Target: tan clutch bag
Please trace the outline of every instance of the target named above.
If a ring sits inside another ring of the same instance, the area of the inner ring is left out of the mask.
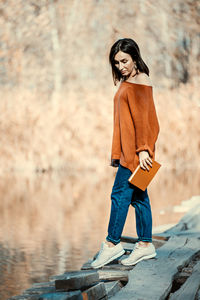
[[[137,167],[129,178],[128,181],[132,184],[136,186],[142,190],[145,191],[145,190],[161,166],[161,164],[156,161],[152,159],[152,167],[148,165],[149,167],[149,171],[145,169],[145,170],[140,167],[140,165],[137,166]]]

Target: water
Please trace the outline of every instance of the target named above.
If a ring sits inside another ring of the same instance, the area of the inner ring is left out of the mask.
[[[99,181],[94,174],[87,174],[79,185],[76,179],[65,172],[61,173],[41,174],[7,173],[2,176],[0,182],[0,300],[7,299],[13,295],[18,295],[25,289],[29,288],[31,284],[37,282],[48,281],[50,276],[62,273],[66,271],[80,269],[81,265],[95,254],[106,234],[110,205],[110,194],[114,177],[113,170],[109,169],[109,173]],[[199,170],[167,171],[163,168],[155,178],[148,190],[152,207],[153,227],[166,224],[173,224],[179,221],[185,212],[174,212],[174,206],[180,205],[182,200],[186,200],[195,195],[200,194]],[[130,208],[123,234],[136,237],[134,209]]]

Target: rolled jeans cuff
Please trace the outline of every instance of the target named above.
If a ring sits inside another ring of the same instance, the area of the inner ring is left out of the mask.
[[[111,238],[108,236],[107,235],[106,240],[109,242],[111,242],[116,245],[119,243],[120,243],[120,238],[119,240],[115,240]]]

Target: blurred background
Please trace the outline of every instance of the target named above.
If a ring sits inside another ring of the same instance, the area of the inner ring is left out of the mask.
[[[199,91],[200,79],[200,32],[199,28],[200,12],[200,2],[196,0],[157,1],[149,0],[28,0],[0,0],[0,213],[0,298],[3,300],[18,294],[35,282],[48,281],[50,276],[77,269],[97,252],[101,242],[106,236],[110,210],[110,194],[117,169],[110,167],[113,118],[113,98],[118,86],[114,86],[108,61],[109,52],[113,43],[120,38],[132,38],[138,43],[143,59],[150,69],[150,77],[153,84],[153,94],[160,126],[160,131],[156,146],[156,158],[162,165],[157,176],[153,179],[148,191],[152,207],[153,223],[153,232],[158,232],[178,222],[196,200],[195,195],[200,195],[200,129],[199,125],[200,107]],[[135,222],[135,212],[131,206],[123,234],[136,237]]]

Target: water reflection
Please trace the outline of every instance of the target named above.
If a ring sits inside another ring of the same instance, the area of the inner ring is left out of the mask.
[[[110,208],[110,194],[116,170],[109,167],[105,175],[88,172],[83,176],[84,180],[78,182],[76,176],[65,172],[46,174],[4,174],[0,181],[0,269],[0,296],[2,300],[7,299],[11,296],[19,294],[33,283],[48,280],[51,275],[59,274],[65,271],[79,269],[84,262],[98,250],[101,240],[105,238]],[[199,170],[172,171],[161,167],[159,176],[155,178],[148,190],[152,206],[153,226],[171,223],[176,223],[185,213],[173,212],[173,207],[194,195],[200,194]],[[123,234],[136,236],[134,209],[131,207]]]

